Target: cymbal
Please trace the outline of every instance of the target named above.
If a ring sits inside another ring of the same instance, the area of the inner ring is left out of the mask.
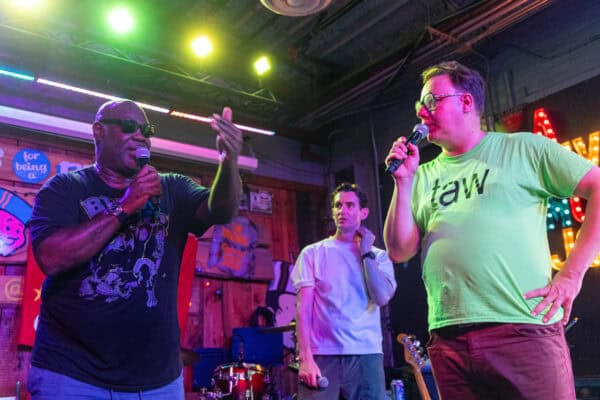
[[[190,349],[182,348],[181,349],[181,358],[184,366],[190,365],[194,364],[200,360],[200,355],[196,352]]]
[[[297,322],[293,321],[288,325],[269,327],[265,327],[260,329],[260,332],[265,333],[276,333],[283,332],[294,331],[296,327],[296,323]]]

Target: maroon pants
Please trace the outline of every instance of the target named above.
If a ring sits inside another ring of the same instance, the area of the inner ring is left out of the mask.
[[[521,324],[476,324],[468,326],[455,326],[443,328],[432,331],[428,349],[434,376],[442,400],[575,400],[575,390],[569,350],[564,337],[564,329],[560,323],[551,325]]]

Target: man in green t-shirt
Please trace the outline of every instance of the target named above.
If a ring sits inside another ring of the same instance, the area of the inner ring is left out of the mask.
[[[484,105],[484,81],[479,73],[456,62],[443,62],[424,71],[421,98],[416,104],[417,116],[429,127],[428,140],[441,148],[442,152],[436,159],[419,166],[419,149],[402,137],[394,142],[386,160],[388,166],[393,158],[403,162],[393,174],[395,186],[385,225],[384,238],[390,258],[397,262],[407,261],[421,249],[423,275],[428,297],[428,319],[431,338],[428,348],[437,385],[443,399],[474,399],[575,399],[573,374],[563,326],[567,323],[574,299],[580,290],[584,274],[600,247],[600,169],[578,155],[543,137],[529,133],[506,134],[481,131],[480,123]],[[575,195],[588,199],[587,214],[575,246],[559,272],[552,277],[546,226],[547,203],[550,197],[569,197]]]

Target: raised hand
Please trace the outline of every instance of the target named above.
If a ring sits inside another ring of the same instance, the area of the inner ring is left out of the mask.
[[[412,177],[415,173],[419,164],[419,147],[411,143],[407,143],[405,137],[399,137],[393,144],[385,160],[386,167],[390,165],[392,159],[403,160],[403,162],[393,174],[394,179]]]
[[[224,107],[222,114],[223,115],[213,114],[213,119],[211,122],[211,127],[217,132],[216,145],[217,150],[227,159],[236,161],[241,151],[243,139],[240,129],[235,126],[232,121],[232,110],[228,107]]]
[[[357,233],[360,237],[360,251],[361,255],[362,255],[370,251],[373,245],[375,240],[375,236],[369,229],[362,225],[357,231]]]

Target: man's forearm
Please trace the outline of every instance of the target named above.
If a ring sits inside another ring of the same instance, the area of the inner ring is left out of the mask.
[[[383,306],[387,304],[392,297],[395,291],[395,286],[379,268],[377,260],[366,258],[363,261],[363,265],[366,284],[370,298],[379,306]]]
[[[218,170],[212,185],[208,204],[213,223],[229,223],[236,214],[240,203],[242,187],[237,161],[231,160],[224,160],[219,166]]]
[[[297,298],[296,329],[298,344],[298,353],[301,363],[308,360],[313,362],[313,357],[310,340],[312,325],[312,314],[313,290],[312,288],[302,288],[298,293]]]
[[[412,215],[410,205],[410,197],[412,181],[399,184],[395,183],[394,190],[386,218],[384,228],[384,240],[389,257],[395,262],[404,262],[411,258],[417,253],[420,239],[420,234]]]
[[[42,241],[37,248],[35,253],[35,257],[41,268],[44,273],[50,276],[64,272],[76,267],[82,263],[88,261],[98,253],[114,235],[121,225],[116,216],[102,213],[90,220],[79,225],[62,228],[53,233]]]
[[[580,233],[571,252],[567,258],[560,273],[562,275],[570,276],[575,278],[582,279],[589,266],[600,249],[600,188],[597,188],[591,196],[587,200],[586,213],[585,218],[580,229]]]
[[[582,279],[587,269],[600,249],[600,168],[594,167],[581,179],[576,188],[574,194],[587,200],[586,214],[573,248],[566,260],[559,274],[567,277]]]

